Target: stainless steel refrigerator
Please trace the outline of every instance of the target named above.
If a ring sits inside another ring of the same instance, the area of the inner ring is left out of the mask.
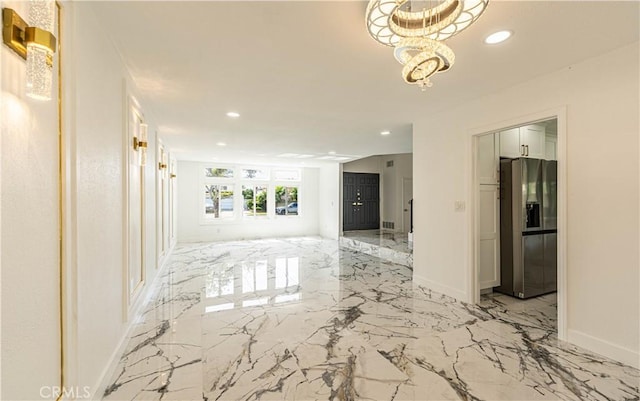
[[[557,275],[557,162],[530,158],[502,159],[500,165],[500,241],[501,267],[501,285],[495,288],[496,291],[520,298],[528,298],[556,291]]]

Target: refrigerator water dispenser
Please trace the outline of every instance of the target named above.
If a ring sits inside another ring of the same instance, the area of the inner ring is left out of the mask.
[[[526,202],[526,228],[541,228],[540,211],[540,204],[536,202]]]

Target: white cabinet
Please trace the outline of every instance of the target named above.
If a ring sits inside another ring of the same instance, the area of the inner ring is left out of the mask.
[[[498,134],[485,134],[478,138],[477,166],[478,168],[478,178],[479,184],[495,184],[499,183],[499,139]]]
[[[522,148],[520,144],[520,128],[515,128],[504,131],[501,131],[499,135],[500,149],[500,156],[505,157],[513,158],[517,158],[522,156]]]
[[[499,185],[479,185],[479,220],[478,279],[481,290],[495,287],[500,285],[500,249],[499,226]]]
[[[520,128],[520,139],[521,143],[524,147],[525,157],[543,159],[545,156],[545,129],[543,126],[535,125],[529,125]]]
[[[512,158],[525,157],[545,159],[546,148],[545,137],[545,130],[544,126],[536,125],[529,125],[500,132],[500,156]]]
[[[557,136],[552,135],[548,135],[546,136],[545,147],[545,159],[548,160],[557,160]]]
[[[478,137],[476,166],[477,170],[479,207],[478,222],[479,231],[478,254],[478,277],[480,289],[487,289],[500,285],[500,269],[499,254],[500,250],[499,235],[499,162],[502,146],[513,147],[517,150],[519,143],[519,133],[516,128],[516,144],[503,143],[501,133],[487,134]]]

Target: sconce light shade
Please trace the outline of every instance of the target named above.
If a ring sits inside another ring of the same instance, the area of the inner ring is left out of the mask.
[[[26,95],[32,98],[40,100],[51,100],[53,72],[53,56],[55,49],[55,39],[49,32],[53,32],[55,19],[55,0],[30,0],[29,22],[29,26],[26,31],[27,40]]]
[[[141,149],[140,156],[140,166],[146,166],[147,157],[148,129],[148,125],[143,123],[144,124],[140,124],[139,139],[138,144],[140,151]]]

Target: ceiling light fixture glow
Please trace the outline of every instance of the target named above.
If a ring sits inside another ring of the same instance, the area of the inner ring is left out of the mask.
[[[366,26],[371,37],[383,45],[395,47],[395,55],[397,60],[404,65],[402,72],[405,82],[412,84],[417,84],[424,90],[432,85],[428,78],[437,72],[448,70],[454,64],[454,55],[452,50],[442,42],[465,29],[477,20],[487,7],[489,0],[445,0],[433,2],[429,2],[429,7],[425,7],[414,10],[412,0],[370,0],[366,12]]]
[[[230,111],[232,112],[227,112],[226,114],[227,116],[232,118],[236,118],[240,117],[240,114],[236,112],[234,112]]]
[[[334,151],[329,151],[328,154],[330,155],[334,155],[337,153]]]
[[[387,130],[380,132],[380,135],[386,136],[391,134],[391,132]]]
[[[507,30],[503,30],[491,34],[485,38],[484,42],[487,44],[497,44],[505,41],[512,36],[512,32]]]
[[[226,143],[222,142],[218,142],[217,145],[221,147],[227,146],[226,145]]]

